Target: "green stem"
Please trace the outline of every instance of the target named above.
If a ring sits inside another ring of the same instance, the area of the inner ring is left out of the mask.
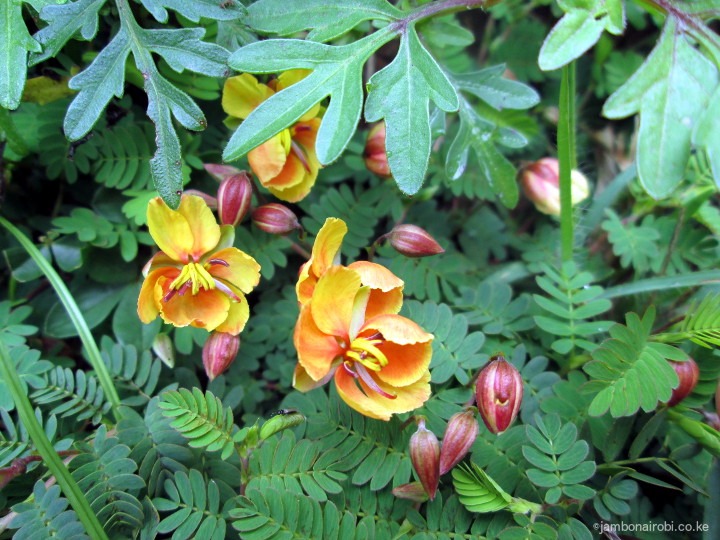
[[[575,165],[576,156],[575,145],[576,120],[575,101],[576,82],[575,77],[575,63],[572,62],[563,67],[560,91],[559,116],[557,139],[558,150],[561,215],[560,216],[561,240],[562,260],[568,261],[572,260],[573,254],[574,228],[573,221],[571,172]]]
[[[119,410],[120,400],[111,376],[102,358],[98,347],[80,310],[72,295],[61,278],[28,237],[0,215],[0,224],[14,236],[42,271],[54,289],[57,295],[67,312],[86,350],[88,359],[94,370],[108,400],[112,406],[114,415],[116,420],[120,418]]]
[[[90,538],[100,540],[107,540],[108,538],[80,488],[72,477],[55,450],[35,416],[30,402],[23,390],[20,380],[4,344],[0,343],[0,373],[11,395],[17,409],[20,418],[43,461],[56,479],[59,485],[84,526]]]

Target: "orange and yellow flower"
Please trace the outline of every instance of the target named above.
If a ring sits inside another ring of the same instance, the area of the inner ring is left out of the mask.
[[[248,153],[250,167],[264,187],[268,188],[271,193],[283,201],[296,202],[304,198],[310,191],[316,180],[320,165],[315,152],[315,142],[320,123],[320,104],[314,106],[295,123]],[[297,69],[285,72],[267,85],[261,83],[252,75],[246,73],[227,79],[223,90],[222,105],[226,113],[235,118],[244,119],[261,103],[277,92],[303,79],[310,71]]]
[[[138,300],[138,314],[143,323],[149,323],[159,315],[165,322],[179,327],[192,326],[236,335],[242,331],[249,317],[249,308],[245,296],[258,284],[260,267],[254,259],[233,246],[234,228],[228,225],[219,226],[212,212],[203,199],[196,196],[184,195],[177,211],[171,210],[159,197],[150,201],[147,213],[149,232],[161,250],[148,262],[143,271],[145,278]]]
[[[401,308],[403,282],[383,266],[369,262],[356,262],[346,267],[338,264],[339,247],[346,230],[344,222],[333,218],[327,220],[317,237],[311,260],[303,267],[297,288],[301,312],[295,328],[294,341],[298,356],[293,385],[299,390],[306,391],[321,385],[334,378],[339,395],[350,406],[368,417],[389,420],[392,414],[411,411],[422,405],[430,396],[430,365],[433,335],[425,332],[414,322],[397,314]]]

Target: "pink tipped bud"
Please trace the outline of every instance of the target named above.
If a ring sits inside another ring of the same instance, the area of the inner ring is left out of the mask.
[[[226,177],[235,175],[240,173],[243,171],[232,166],[218,164],[205,163],[203,166],[205,170],[219,182],[222,182]]]
[[[429,499],[433,500],[435,496],[439,480],[439,464],[440,446],[437,438],[434,433],[425,428],[425,419],[421,416],[418,422],[418,430],[411,436],[409,445],[411,460],[420,481]]]
[[[398,498],[410,500],[416,502],[425,502],[428,498],[425,490],[420,482],[411,482],[397,487],[392,490],[392,493]]]
[[[534,204],[539,211],[547,214],[560,216],[559,164],[558,159],[547,157],[539,160],[525,167],[521,173],[521,181],[526,195]],[[571,189],[572,205],[576,204],[587,198],[589,194],[589,184],[587,178],[577,170],[571,170]]]
[[[382,122],[375,125],[368,134],[364,154],[365,163],[368,170],[381,177],[390,177],[391,175],[386,152],[385,139],[386,134],[385,123]]]
[[[479,412],[487,428],[494,434],[499,434],[508,429],[517,416],[522,401],[523,391],[523,380],[518,370],[501,355],[492,356],[490,361],[481,372],[478,378],[476,386],[476,399]]]
[[[297,216],[288,208],[281,204],[275,203],[271,203],[259,207],[254,210],[252,214],[252,222],[261,230],[270,234],[284,235],[301,228]]]
[[[434,239],[430,234],[423,229],[417,226],[409,224],[395,226],[388,236],[390,245],[398,252],[408,257],[422,257],[429,256],[441,253],[445,251]]]
[[[214,210],[217,209],[218,202],[216,198],[206,193],[199,190],[193,189],[189,189],[184,191],[184,195],[192,195],[197,196],[203,199],[210,209]]]
[[[252,199],[252,184],[245,170],[239,173],[225,178],[221,183],[219,187],[217,196],[218,202],[218,212],[221,224],[236,226],[240,223],[247,213],[250,207]]]
[[[668,406],[673,406],[679,403],[687,397],[693,390],[697,384],[699,379],[699,368],[696,362],[691,357],[687,361],[681,362],[670,361],[671,365],[677,374],[679,379],[679,385],[673,391],[670,399],[667,403]]]
[[[212,380],[227,370],[236,358],[240,345],[240,338],[232,334],[221,332],[213,332],[204,345],[202,355],[204,367],[208,378]]]
[[[449,471],[463,459],[472,446],[476,439],[479,432],[479,426],[475,416],[475,410],[472,408],[455,414],[449,420],[443,437],[440,456],[440,475],[443,475]]]

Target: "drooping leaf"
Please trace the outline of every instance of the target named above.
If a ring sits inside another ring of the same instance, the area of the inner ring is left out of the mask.
[[[640,126],[638,134],[637,162],[638,176],[647,193],[657,199],[668,197],[677,186],[683,177],[690,153],[691,136],[695,127],[706,113],[708,101],[718,82],[718,71],[714,64],[689,42],[688,37],[680,30],[674,17],[669,16],[658,44],[637,72],[617,91],[608,99],[603,108],[603,115],[612,119],[627,117],[635,113],[640,113]]]
[[[429,104],[431,100],[442,110],[449,112],[457,110],[460,105],[456,91],[442,70],[421,43],[412,23],[402,37],[398,53],[393,62],[372,76],[368,84],[369,92],[365,108],[366,121],[374,122],[384,118],[386,123],[386,146],[388,162],[394,179],[404,193],[411,195],[420,190],[428,162],[432,143],[429,116]]]

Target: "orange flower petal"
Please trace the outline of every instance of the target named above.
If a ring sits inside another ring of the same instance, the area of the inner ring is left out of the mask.
[[[310,378],[315,381],[319,381],[326,377],[332,366],[333,360],[344,353],[334,336],[323,333],[316,325],[311,314],[310,306],[305,306],[301,310],[295,329],[293,339],[298,355],[298,359],[300,364]]]
[[[259,83],[255,77],[246,73],[244,73],[238,76],[232,77],[226,80],[224,85],[222,99],[222,106],[225,112],[231,116],[243,119],[247,117],[258,105],[274,94],[273,90],[261,83]]]
[[[339,263],[339,252],[343,237],[347,232],[347,226],[343,220],[336,218],[327,218],[317,235],[313,246],[311,258],[301,267],[296,288],[296,292],[299,302],[302,306],[311,299],[318,277],[322,275],[327,268]]]
[[[282,171],[286,164],[287,157],[290,150],[290,134],[288,130],[283,130],[272,138],[253,149],[248,154],[248,160],[252,170],[258,178],[262,185],[266,186],[270,182]]]
[[[334,370],[330,370],[325,377],[317,381],[313,380],[307,373],[307,372],[299,362],[295,368],[292,386],[303,393],[319,387],[328,382],[334,376]]]
[[[171,210],[159,197],[150,201],[147,213],[149,230],[151,235],[162,251],[171,258],[184,263],[188,262],[190,256],[196,261],[218,244],[220,237],[220,229],[212,212],[201,197],[184,195],[181,200],[180,206],[177,211]]]
[[[250,293],[260,280],[260,266],[256,260],[237,248],[229,247],[212,254],[208,259],[219,259],[226,262],[228,266],[217,264],[210,266],[209,273],[214,277],[220,278],[241,291],[246,294]]]
[[[392,414],[408,412],[420,407],[430,396],[430,374],[426,371],[420,379],[411,385],[400,387],[393,387],[375,379],[377,383],[385,392],[396,395],[395,400],[385,397],[370,389],[359,379],[355,379],[348,373],[340,367],[335,373],[335,381],[339,396],[351,407],[362,414],[373,418],[388,421]]]
[[[390,313],[395,314],[399,312],[403,301],[403,296],[402,291],[405,283],[384,266],[374,263],[366,261],[357,261],[347,266],[358,272],[361,276],[362,284],[368,286],[372,289],[366,312],[366,319],[369,319],[377,315]]]
[[[231,300],[226,319],[222,323],[215,328],[215,331],[227,333],[235,335],[239,334],[244,328],[249,318],[249,308],[247,300],[243,295],[239,295],[240,301],[232,301]]]
[[[420,379],[428,369],[431,360],[433,335],[425,332],[416,323],[402,316],[388,314],[378,316],[366,322],[361,331],[361,335],[371,335],[379,331],[386,341],[377,347],[386,355],[389,363],[376,374],[379,379],[393,386],[406,386]]]
[[[138,299],[138,315],[141,321],[146,324],[150,323],[156,318],[160,311],[160,307],[156,299],[156,288],[159,278],[165,278],[171,280],[179,275],[179,269],[168,267],[161,267],[150,272],[143,282]]]
[[[307,175],[307,172],[302,162],[295,154],[291,152],[287,155],[282,169],[273,177],[269,178],[262,184],[269,189],[275,188],[275,190],[281,193],[285,190],[302,183]]]
[[[328,335],[335,336],[348,342],[348,333],[351,323],[354,300],[361,286],[359,274],[342,266],[336,266],[329,269],[318,281],[309,304],[314,322],[321,331]]]
[[[212,331],[227,319],[231,302],[228,296],[214,288],[213,290],[202,290],[194,296],[188,292],[182,296],[176,294],[167,302],[162,301],[160,314],[164,321],[175,326],[182,327],[190,325]]]

